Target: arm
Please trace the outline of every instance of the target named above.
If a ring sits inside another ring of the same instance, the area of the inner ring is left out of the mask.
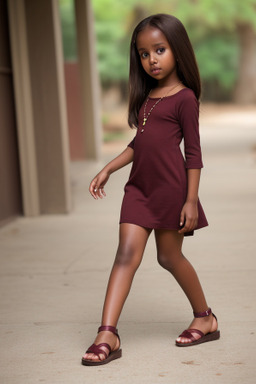
[[[198,194],[200,177],[201,169],[187,169],[188,187],[187,196],[186,201],[181,212],[180,219],[180,225],[184,227],[178,233],[183,233],[192,231],[197,225],[198,217],[198,205],[197,207],[198,199]]]
[[[198,193],[201,169],[203,166],[200,142],[199,127],[199,104],[191,90],[183,99],[178,108],[178,113],[180,124],[182,128],[184,138],[185,160],[185,165],[187,169],[187,193],[186,200],[181,212],[180,219],[180,225],[184,227],[178,232],[181,233],[190,232],[197,226],[198,216]]]
[[[127,147],[122,153],[107,164],[95,177],[90,184],[89,189],[89,190],[91,194],[95,199],[102,198],[107,195],[103,189],[109,178],[111,174],[125,166],[133,161],[133,156],[134,152],[132,148],[131,147]]]

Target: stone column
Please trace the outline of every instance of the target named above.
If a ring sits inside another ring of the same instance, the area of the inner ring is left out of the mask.
[[[71,206],[70,189],[68,136],[65,97],[64,75],[61,30],[58,0],[9,0],[9,5],[11,25],[10,27],[13,33],[12,44],[12,50],[14,65],[14,69],[15,89],[17,104],[21,104],[20,113],[21,117],[18,116],[18,124],[19,136],[26,143],[19,148],[27,161],[24,166],[26,177],[22,181],[22,185],[25,190],[29,174],[33,181],[34,190],[30,193],[35,197],[37,192],[39,204],[39,213],[61,213],[68,212]],[[22,30],[17,30],[15,24],[24,26]],[[24,73],[20,73],[21,67],[24,68]],[[15,70],[15,61],[18,61],[17,65]],[[33,213],[38,213],[34,207]],[[29,215],[29,210],[24,213]],[[24,65],[20,65],[24,59]],[[30,198],[25,195],[24,199]],[[19,49],[16,53],[17,46]]]
[[[37,216],[40,212],[40,208],[37,166],[33,116],[31,88],[29,65],[29,59],[27,41],[26,18],[24,0],[8,0],[9,25],[12,60],[13,73],[15,96],[15,101],[19,152],[19,157],[21,177],[23,211],[25,216]]]

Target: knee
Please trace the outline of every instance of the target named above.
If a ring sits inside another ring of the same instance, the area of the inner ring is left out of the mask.
[[[166,255],[162,253],[158,253],[157,258],[157,260],[160,266],[165,269],[169,271],[172,269],[172,265],[170,261],[170,258],[166,256]]]
[[[174,253],[172,254],[158,253],[157,258],[159,265],[163,268],[167,270],[173,274],[177,265],[177,264],[182,257],[182,254],[176,254]]]
[[[115,260],[115,265],[118,266],[127,267],[131,268],[135,270],[139,267],[141,261],[141,257],[139,256],[134,248],[130,246],[119,246],[117,252]]]

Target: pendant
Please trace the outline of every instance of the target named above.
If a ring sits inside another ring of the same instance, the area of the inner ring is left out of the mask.
[[[144,131],[144,127],[142,130],[141,128],[141,133],[145,132]]]

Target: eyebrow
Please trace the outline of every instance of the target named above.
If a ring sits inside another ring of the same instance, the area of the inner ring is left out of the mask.
[[[157,47],[158,46],[166,44],[164,42],[160,42],[160,43],[153,44],[153,47]],[[139,48],[138,51],[147,50],[144,48]]]

